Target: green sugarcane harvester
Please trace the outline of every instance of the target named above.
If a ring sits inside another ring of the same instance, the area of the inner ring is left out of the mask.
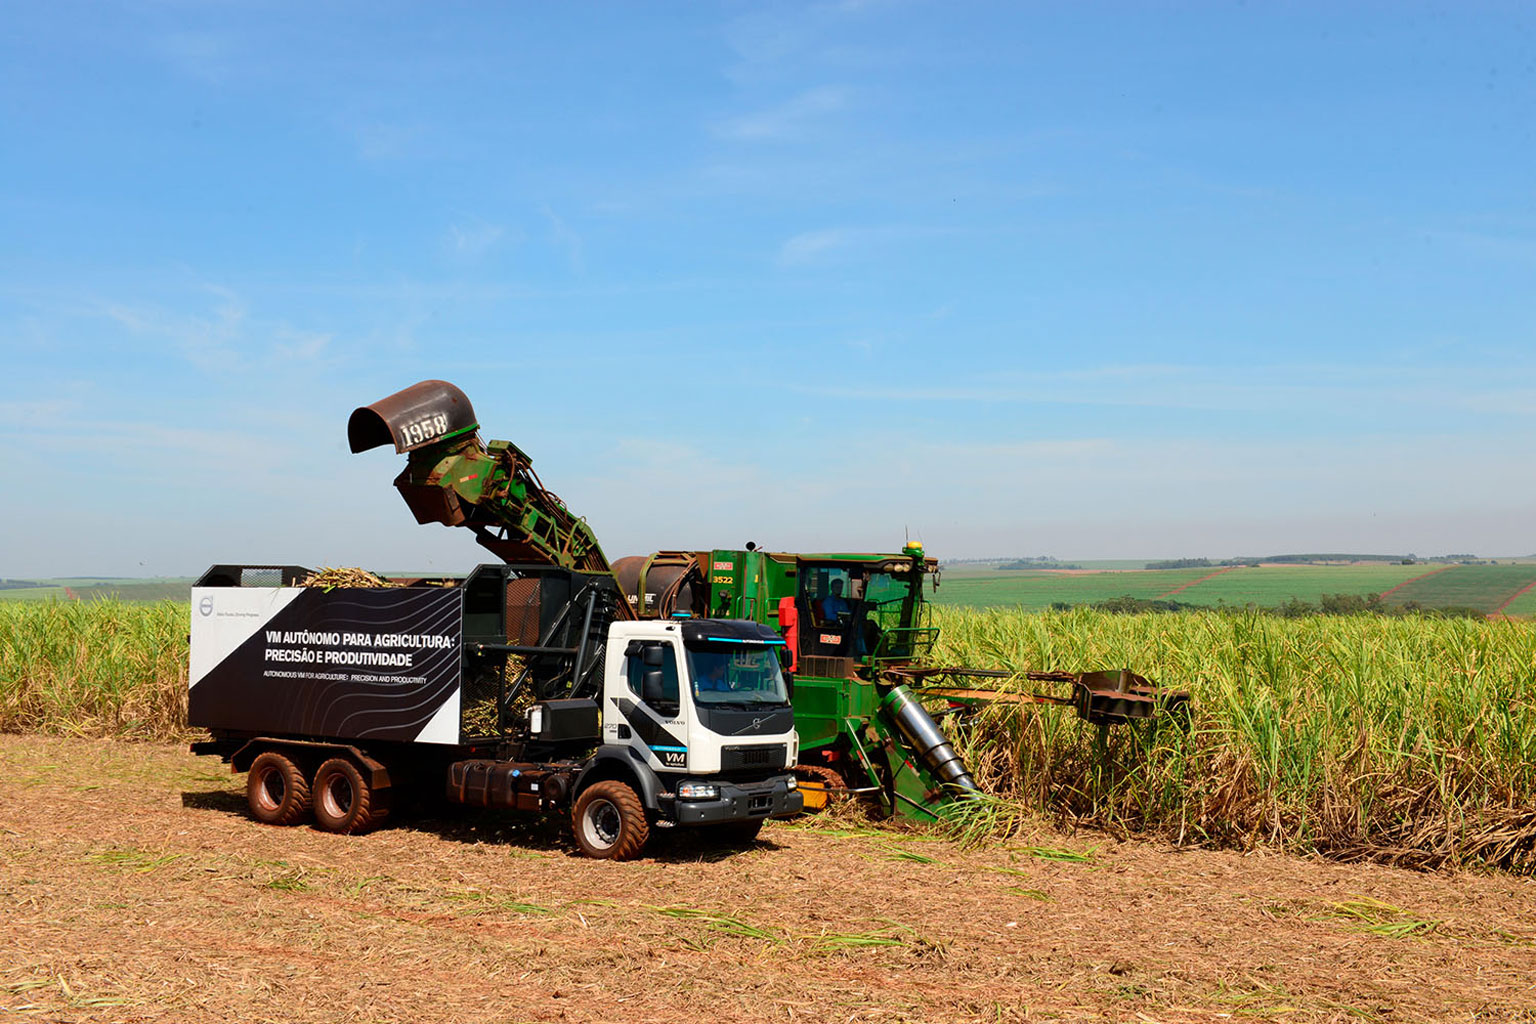
[[[924,584],[939,586],[939,564],[912,541],[899,553],[767,553],[750,544],[741,550],[669,551],[609,563],[590,527],[537,479],[529,456],[509,441],[481,442],[473,409],[462,391],[445,381],[424,381],[353,413],[348,437],[354,453],[391,442],[409,461],[394,483],[419,522],[467,527],[481,544],[509,564],[548,564],[615,575],[628,600],[617,607],[618,618],[716,617],[750,620],[773,627],[785,637],[805,805],[814,807],[848,793],[876,799],[886,813],[933,820],[946,804],[975,795],[979,787],[927,707],[964,718],[990,703],[1068,705],[1104,734],[1110,726],[1167,713],[1187,703],[1187,694],[1170,692],[1129,670],[1084,672],[995,670],[936,665],[929,660],[940,631],[929,623]],[[1056,685],[1057,693],[978,687],[976,681],[1015,679]]]

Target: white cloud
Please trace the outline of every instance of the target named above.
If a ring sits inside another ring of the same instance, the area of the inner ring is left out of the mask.
[[[1409,368],[1306,365],[1286,366],[1197,367],[1151,364],[1105,366],[1054,372],[1010,372],[975,378],[907,385],[797,386],[802,393],[829,398],[876,402],[909,401],[1050,404],[1249,413],[1287,411],[1301,414],[1330,411],[1413,410],[1420,421],[1451,408],[1479,414],[1525,417],[1536,416],[1536,369],[1508,366],[1500,383],[1488,383],[1486,372],[1448,368]]]
[[[807,134],[812,126],[829,115],[843,111],[848,107],[849,95],[845,88],[830,86],[824,86],[807,90],[784,102],[764,109],[730,118],[718,123],[715,128],[716,134],[723,138],[747,141],[779,141],[800,138]]]
[[[428,133],[422,124],[357,117],[341,119],[339,129],[352,139],[360,157],[367,160],[386,161],[406,158],[431,150],[425,140]]]
[[[209,285],[203,289],[219,300],[208,314],[190,314],[145,306],[108,305],[105,312],[108,317],[135,334],[156,337],[172,342],[183,356],[197,368],[210,372],[230,372],[240,369],[246,360],[240,350],[247,313],[246,304],[229,289]]]
[[[847,245],[852,234],[846,229],[825,229],[798,234],[786,240],[780,247],[778,258],[780,264],[788,266],[801,265],[812,262],[821,256]]]
[[[878,226],[852,228],[836,227],[803,232],[787,239],[780,245],[777,255],[777,262],[784,267],[810,264],[844,250],[877,246],[899,246],[918,240],[960,235],[966,232],[950,228],[939,228],[916,225],[893,224]]]
[[[456,256],[471,259],[479,259],[498,245],[506,234],[505,229],[499,225],[478,223],[462,226],[455,224],[449,226],[446,244],[449,251]]]
[[[329,333],[296,330],[289,328],[281,328],[274,333],[274,354],[284,360],[300,362],[313,362],[325,356],[334,336]]]
[[[267,321],[252,316],[245,297],[231,289],[216,285],[201,285],[199,291],[212,298],[205,311],[195,312],[143,304],[134,305],[106,302],[97,307],[97,311],[130,333],[165,345],[196,368],[208,374],[228,375],[249,373],[262,366],[314,362],[331,357],[335,334],[296,327],[281,321]]]
[[[223,34],[205,31],[184,30],[167,33],[153,40],[150,47],[183,74],[210,83],[221,84],[229,78],[233,69],[233,50],[229,37]]]
[[[578,276],[584,276],[586,272],[584,256],[584,244],[580,235],[568,226],[562,218],[550,207],[546,206],[541,209],[550,225],[550,234],[552,242],[565,253],[571,271]]]
[[[8,427],[46,430],[66,421],[78,412],[81,404],[76,401],[57,399],[0,401],[0,427]]]

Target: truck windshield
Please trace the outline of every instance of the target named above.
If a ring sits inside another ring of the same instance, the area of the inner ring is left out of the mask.
[[[788,702],[788,695],[774,647],[699,644],[687,646],[687,659],[694,697],[698,704],[768,704],[781,705]]]

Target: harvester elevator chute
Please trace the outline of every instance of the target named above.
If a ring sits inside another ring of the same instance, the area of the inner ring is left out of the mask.
[[[508,564],[548,564],[581,571],[611,573],[610,565],[590,527],[542,484],[532,467],[532,458],[508,441],[482,442],[473,408],[461,390],[446,381],[428,379],[353,412],[348,423],[349,444],[354,453],[392,443],[398,453],[407,455],[407,466],[393,482],[418,522],[467,527],[479,543]],[[620,618],[636,618],[628,602],[619,602]]]

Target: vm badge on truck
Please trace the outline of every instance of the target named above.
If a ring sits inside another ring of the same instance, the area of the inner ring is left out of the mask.
[[[659,757],[665,767],[674,767],[681,768],[686,767],[687,751],[685,747],[665,746],[653,746],[649,748]]]

